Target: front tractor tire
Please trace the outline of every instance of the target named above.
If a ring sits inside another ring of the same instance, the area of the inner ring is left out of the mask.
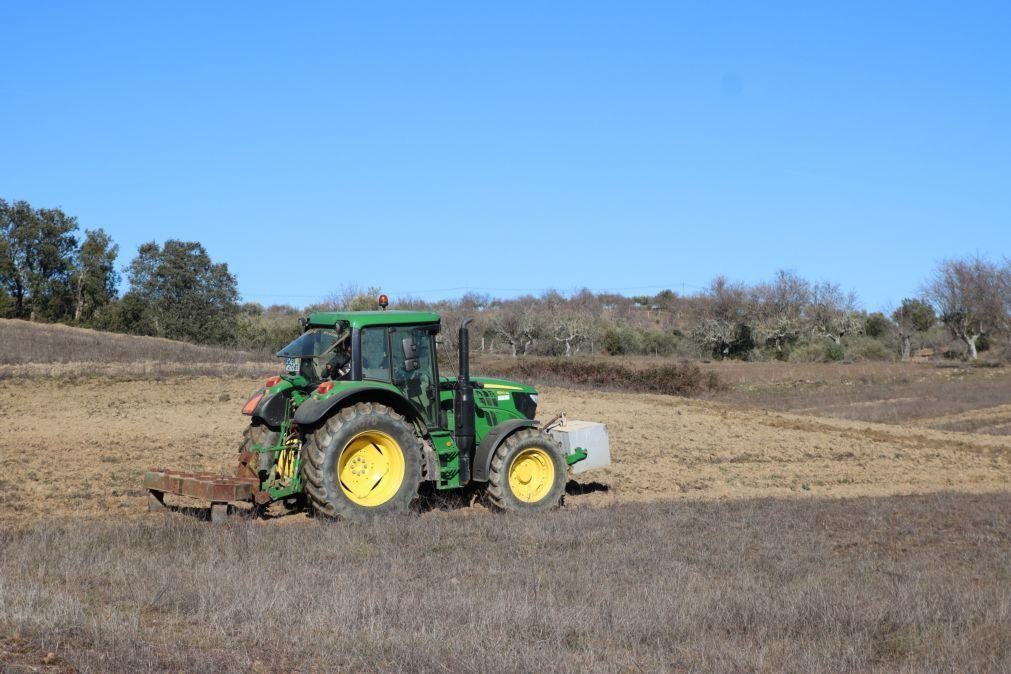
[[[314,510],[329,517],[357,520],[367,520],[380,516],[407,512],[418,493],[422,472],[422,451],[412,425],[402,416],[387,406],[376,403],[359,403],[341,410],[309,434],[304,443],[302,468],[306,495]]]
[[[497,449],[492,459],[487,492],[492,505],[500,510],[518,512],[541,512],[558,507],[561,503],[567,476],[567,467],[560,445],[546,433],[532,429],[523,429],[508,437]]]

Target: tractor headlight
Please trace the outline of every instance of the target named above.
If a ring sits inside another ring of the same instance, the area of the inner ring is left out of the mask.
[[[514,392],[512,395],[514,404],[517,410],[528,419],[534,419],[536,414],[537,402],[536,395],[523,392]]]

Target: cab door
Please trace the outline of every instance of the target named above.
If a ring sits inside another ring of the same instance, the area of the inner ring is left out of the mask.
[[[394,385],[401,390],[404,395],[422,414],[429,428],[438,428],[438,381],[434,340],[435,336],[429,327],[407,326],[399,326],[389,329],[390,351],[392,358],[392,377]]]

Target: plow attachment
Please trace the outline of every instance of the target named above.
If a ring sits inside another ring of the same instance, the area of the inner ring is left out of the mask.
[[[228,502],[251,501],[259,486],[258,480],[253,477],[224,477],[211,473],[194,473],[170,470],[149,470],[144,473],[143,485],[149,492],[149,510],[155,511],[165,507],[163,496],[167,493],[211,502],[211,522],[222,523],[227,516],[227,506]]]

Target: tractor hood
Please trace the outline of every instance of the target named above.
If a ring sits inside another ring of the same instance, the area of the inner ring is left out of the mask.
[[[536,389],[532,386],[523,384],[510,380],[486,377],[472,377],[471,380],[485,389],[505,391],[519,391],[531,394],[536,394]]]
[[[475,388],[500,391],[504,393],[515,391],[535,395],[537,392],[535,387],[510,380],[488,377],[472,377],[470,379],[475,384]],[[439,377],[443,383],[450,384],[457,381],[457,377]]]
[[[490,427],[501,421],[512,418],[521,418],[532,419],[536,416],[537,398],[537,390],[532,386],[509,380],[489,377],[472,377],[471,380],[474,385],[474,397],[479,416]],[[452,400],[451,386],[458,380],[454,377],[442,377],[441,381],[449,386],[443,386],[443,400]]]

